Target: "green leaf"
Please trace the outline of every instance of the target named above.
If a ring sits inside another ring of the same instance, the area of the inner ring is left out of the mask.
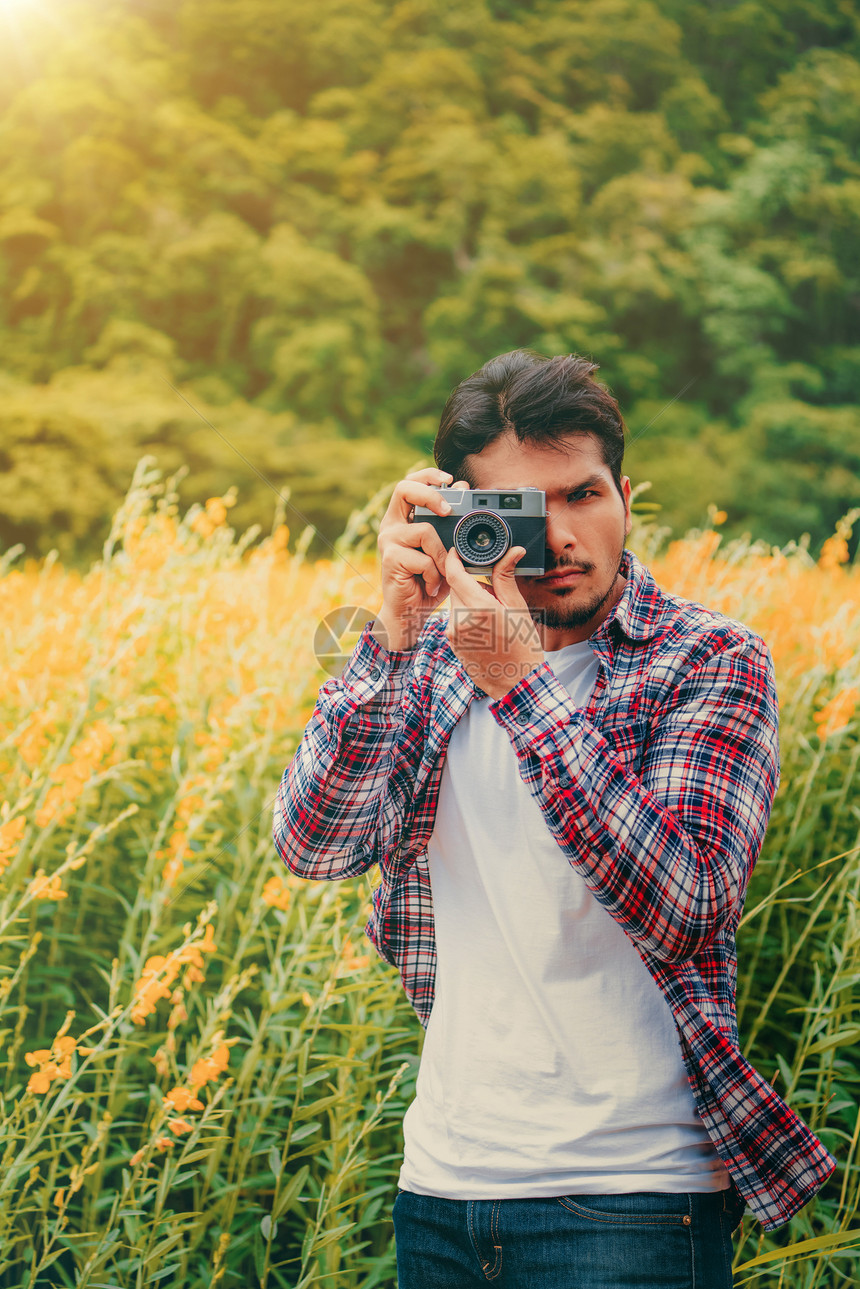
[[[319,1250],[333,1243],[346,1233],[354,1228],[357,1224],[354,1222],[347,1222],[329,1230],[323,1232],[318,1236],[314,1242],[314,1246],[315,1250]]]
[[[319,1113],[335,1104],[343,1101],[343,1095],[339,1093],[323,1097],[314,1102],[302,1107],[294,1114],[294,1122],[301,1122],[314,1114]],[[296,1140],[296,1134],[294,1134],[292,1139]]]
[[[322,1125],[318,1120],[310,1123],[305,1124],[293,1133],[291,1139],[291,1144],[297,1143],[312,1135],[315,1132],[320,1129]]]
[[[290,1209],[295,1203],[307,1180],[310,1170],[309,1165],[303,1165],[291,1179],[289,1183],[277,1199],[273,1215],[277,1219]]]
[[[852,1046],[860,1040],[860,1026],[850,1026],[831,1034],[808,1047],[808,1056],[844,1046]]]
[[[252,1249],[255,1269],[258,1280],[262,1282],[266,1259],[265,1252],[265,1248],[260,1237],[260,1231],[255,1229]]]
[[[856,1242],[860,1241],[860,1228],[850,1231],[845,1231],[808,1239],[789,1246],[760,1255],[738,1266],[735,1270],[739,1272],[767,1263],[792,1258],[826,1249],[833,1253],[837,1252],[837,1246],[843,1246],[846,1250],[856,1247]]]

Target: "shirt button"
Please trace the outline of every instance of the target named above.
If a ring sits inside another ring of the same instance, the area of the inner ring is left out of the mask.
[[[520,711],[515,714],[515,719],[518,724],[523,725],[528,724],[531,718],[527,712]]]
[[[558,781],[561,787],[567,787],[571,786],[572,782],[570,775],[564,772],[560,774]]]
[[[369,675],[372,680],[375,680],[379,678],[381,673],[379,667],[373,667],[370,671]]]

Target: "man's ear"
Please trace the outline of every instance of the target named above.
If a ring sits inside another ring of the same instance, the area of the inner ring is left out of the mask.
[[[622,495],[625,503],[625,535],[629,535],[632,529],[631,494],[631,485],[629,477],[623,476],[621,480]]]

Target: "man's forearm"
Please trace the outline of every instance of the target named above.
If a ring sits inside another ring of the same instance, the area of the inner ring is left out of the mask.
[[[402,700],[406,679],[406,662],[378,647],[367,628],[340,680],[331,680],[323,686],[297,752],[283,775],[274,808],[273,837],[280,855],[291,872],[310,879],[339,879],[361,874],[377,861],[381,836],[391,833],[402,819],[420,752],[413,741],[398,753],[397,745],[403,726]]]

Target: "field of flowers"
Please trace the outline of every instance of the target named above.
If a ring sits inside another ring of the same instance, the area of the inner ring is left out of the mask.
[[[282,505],[269,538],[229,528],[230,493],[179,516],[173,485],[144,457],[97,564],[81,575],[52,562],[19,569],[19,549],[0,557],[0,1023],[2,1034],[0,1285],[184,1289],[329,1285],[350,1289],[395,1286],[390,1209],[399,1162],[400,1120],[413,1088],[422,1035],[395,976],[362,939],[371,882],[303,883],[284,873],[271,840],[272,804],[324,677],[313,652],[314,631],[325,614],[343,605],[379,607],[373,523],[384,497],[354,517],[329,561],[306,562],[308,530],[290,552]],[[655,527],[641,520],[631,542],[664,586],[745,620],[765,635],[775,657],[782,704],[782,785],[739,935],[738,1015],[745,1052],[836,1154],[841,1167],[818,1198],[787,1227],[767,1236],[747,1217],[738,1240],[735,1284],[805,1289],[858,1284],[860,982],[860,568],[848,564],[849,515],[815,562],[801,544],[783,551],[720,540],[718,511],[708,529],[667,544]]]

